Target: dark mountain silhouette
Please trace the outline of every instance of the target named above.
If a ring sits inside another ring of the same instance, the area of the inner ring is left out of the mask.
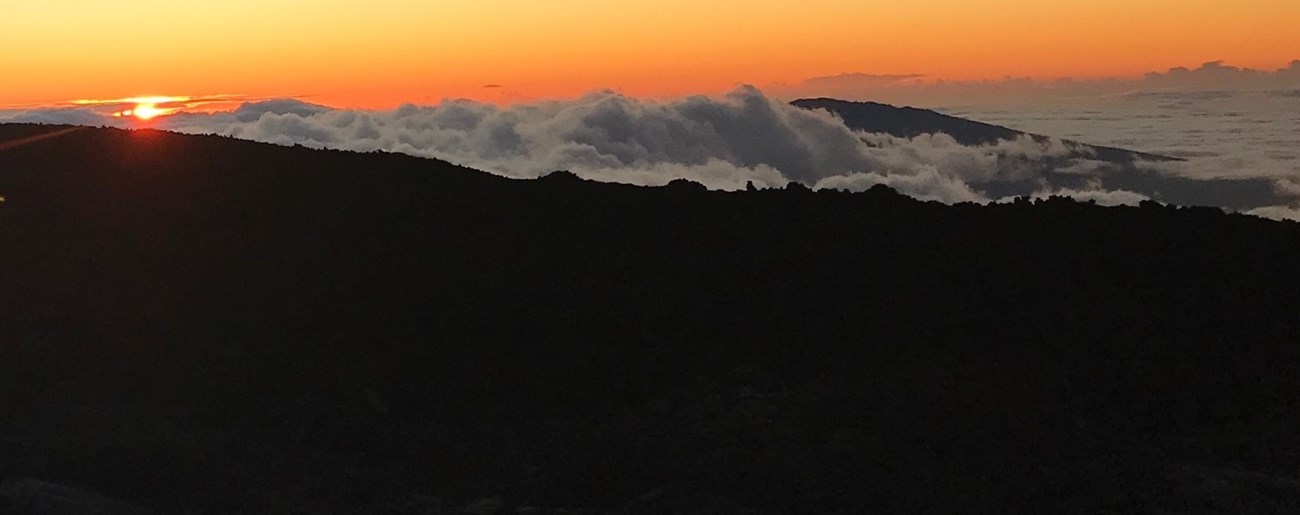
[[[149,131],[68,128],[0,125],[0,156],[0,509],[23,509],[50,492],[76,492],[76,502],[128,503],[164,513],[905,513],[1294,512],[1298,505],[1300,342],[1300,226],[1206,208],[1100,207],[1063,198],[989,206],[922,203],[880,186],[858,194],[804,188],[717,193],[682,180],[657,188],[588,182],[562,171],[531,182],[511,180],[436,161],[393,154],[326,151]]]
[[[1078,189],[1100,186],[1105,189],[1134,191],[1173,204],[1219,206],[1241,210],[1288,203],[1288,199],[1277,195],[1271,180],[1253,178],[1241,179],[1198,180],[1160,172],[1138,165],[1145,162],[1154,164],[1178,162],[1182,159],[1136,151],[1063,140],[1063,144],[1073,150],[1069,155],[1033,163],[1015,163],[1035,167],[1029,180],[996,180],[974,185],[981,191],[994,198],[1031,194],[1041,187],[1040,177],[1053,187]],[[963,145],[990,145],[998,141],[1029,137],[1044,142],[1048,137],[913,107],[899,107],[872,102],[856,102],[825,98],[795,100],[790,104],[805,109],[823,109],[839,116],[851,129],[908,138],[924,134],[945,133]],[[1100,168],[1097,174],[1081,174],[1062,171],[1066,165],[1079,160],[1101,161],[1110,165]]]
[[[923,134],[946,133],[963,145],[989,145],[1001,140],[1010,140],[1027,136],[1043,141],[1047,136],[1028,133],[1010,128],[947,115],[931,110],[912,107],[900,107],[873,102],[857,102],[826,98],[797,99],[790,104],[805,109],[824,109],[837,115],[851,128],[868,132],[889,134],[897,137],[910,138]],[[1157,161],[1182,161],[1182,159],[1117,148],[1091,145],[1065,139],[1068,144],[1078,147],[1080,155],[1103,161],[1115,163],[1130,163],[1138,160]]]

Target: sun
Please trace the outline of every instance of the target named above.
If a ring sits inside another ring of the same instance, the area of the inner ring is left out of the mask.
[[[73,101],[74,105],[116,104],[130,108],[110,113],[116,117],[133,117],[141,121],[148,121],[155,118],[177,114],[187,107],[191,97],[160,96],[149,96],[145,97],[136,97],[113,100],[81,100]]]
[[[161,115],[166,114],[167,110],[158,108],[155,104],[149,103],[139,103],[128,113],[141,120],[150,120]]]

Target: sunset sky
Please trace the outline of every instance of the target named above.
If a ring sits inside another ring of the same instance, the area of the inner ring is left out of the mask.
[[[908,2],[861,0],[713,0],[665,0],[635,3],[587,0],[454,2],[399,0],[232,0],[221,2],[48,0],[6,3],[0,20],[0,103],[8,105],[151,95],[239,95],[254,98],[295,96],[332,106],[382,108],[405,102],[430,103],[451,96],[501,102],[526,98],[567,97],[607,87],[632,95],[663,96],[727,91],[739,83],[765,85],[849,72],[884,74],[915,73],[950,79],[990,79],[1017,75],[1037,78],[1127,76],[1219,59],[1236,66],[1274,69],[1300,57],[1300,3],[1293,0],[1101,0],[1061,3],[1032,0],[929,0]]]

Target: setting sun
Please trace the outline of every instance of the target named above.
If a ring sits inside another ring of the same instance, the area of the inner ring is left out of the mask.
[[[132,115],[141,120],[149,120],[166,113],[164,110],[158,108],[153,104],[149,104],[138,104],[131,112]]]
[[[225,103],[231,97],[225,96],[193,97],[180,96],[141,96],[125,98],[100,100],[96,99],[85,99],[70,101],[71,105],[76,106],[91,107],[102,106],[112,109],[119,109],[111,112],[113,117],[134,117],[141,120],[149,120],[161,116],[173,115],[189,108],[196,108],[200,106]]]

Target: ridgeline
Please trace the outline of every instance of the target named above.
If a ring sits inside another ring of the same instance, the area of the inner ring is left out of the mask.
[[[657,188],[589,182],[562,171],[537,180],[512,180],[437,161],[395,154],[330,151],[149,131],[6,125],[1,136],[0,170],[0,481],[38,480],[90,491],[159,513],[1219,513],[1292,513],[1300,506],[1300,403],[1300,226],[1205,208],[1096,206],[1063,198],[992,205],[924,203],[879,186],[861,194],[804,188],[719,193],[682,180]]]

